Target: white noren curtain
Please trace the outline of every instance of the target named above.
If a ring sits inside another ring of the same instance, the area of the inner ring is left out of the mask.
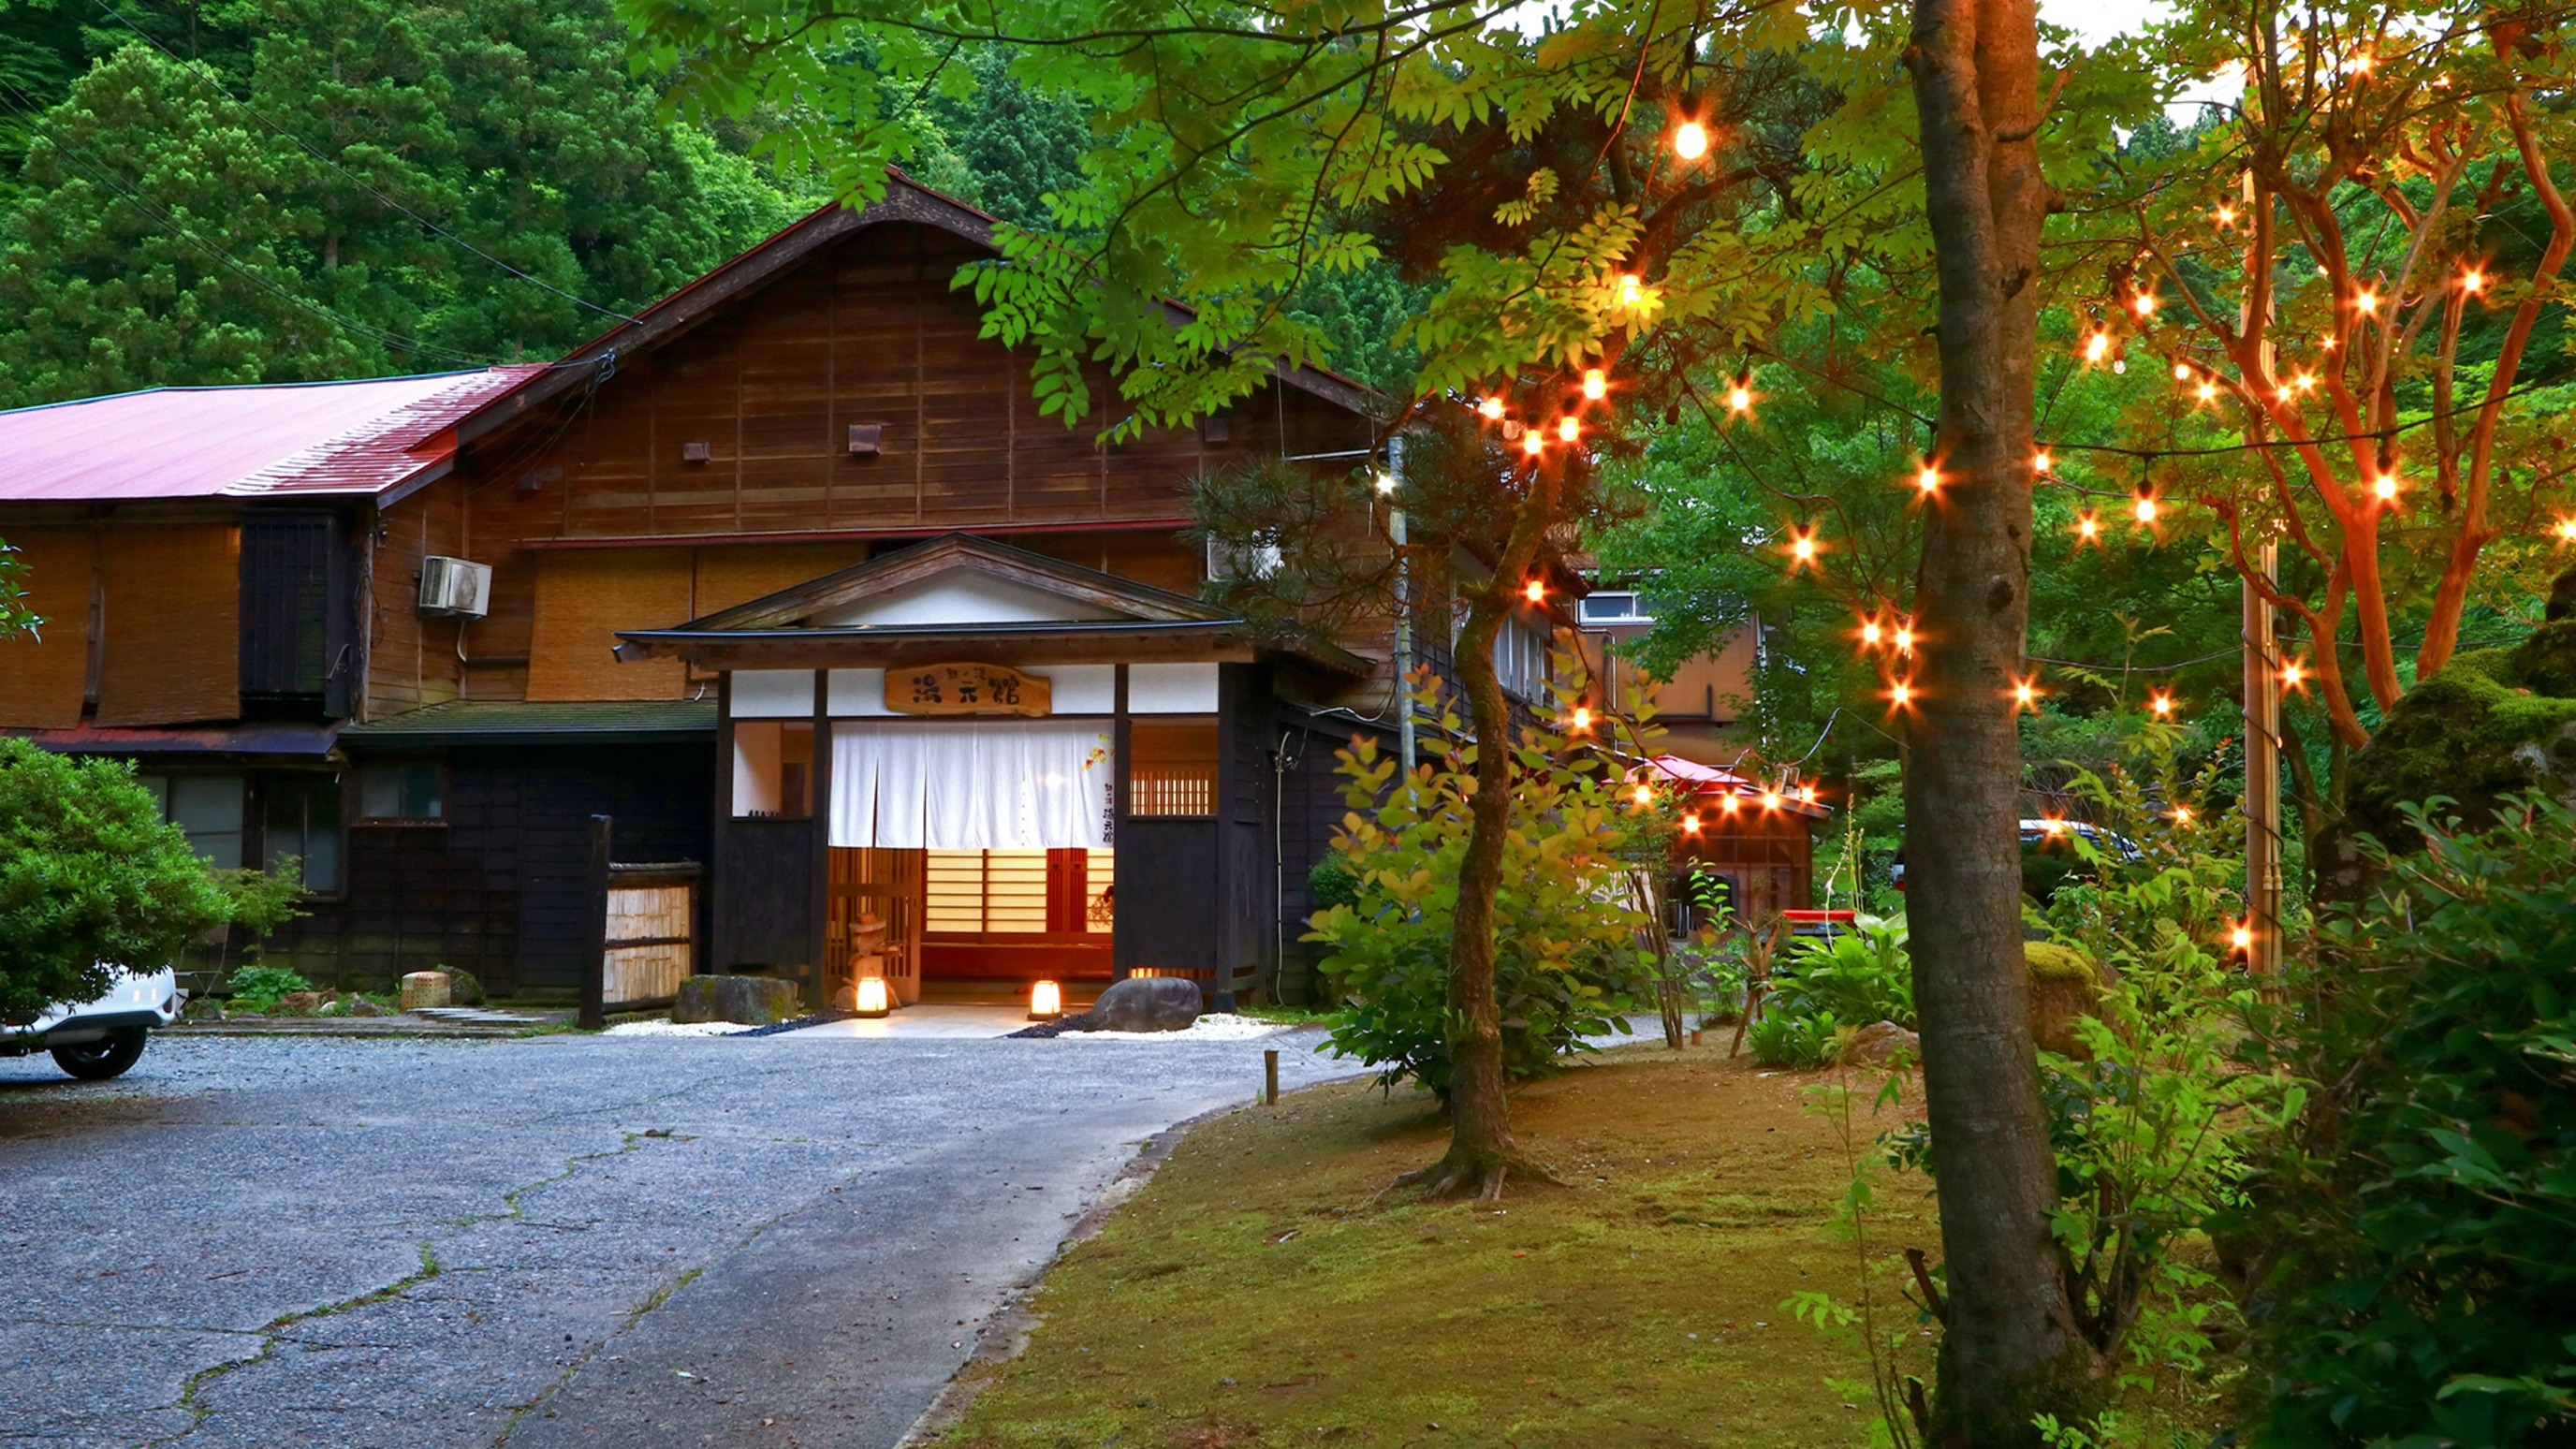
[[[833,726],[829,843],[837,847],[961,849],[1056,849],[1109,847],[1115,768],[1109,728],[1100,722],[1035,720],[920,723],[838,723]]]

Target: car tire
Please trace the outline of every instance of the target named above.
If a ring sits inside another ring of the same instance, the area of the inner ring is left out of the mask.
[[[147,1032],[141,1028],[128,1028],[93,1042],[54,1048],[51,1053],[60,1068],[73,1077],[92,1081],[112,1079],[127,1071],[139,1058],[146,1044]]]

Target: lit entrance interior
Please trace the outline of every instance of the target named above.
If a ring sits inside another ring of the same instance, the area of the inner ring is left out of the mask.
[[[1022,1002],[1037,979],[1057,980],[1077,1003],[1090,997],[1111,980],[1114,915],[1114,851],[1104,848],[943,850],[844,848],[832,849],[829,990],[866,975],[884,975],[899,1002],[985,1000]]]

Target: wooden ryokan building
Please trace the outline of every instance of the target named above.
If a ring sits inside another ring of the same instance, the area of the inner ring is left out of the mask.
[[[1339,376],[1298,369],[1205,424],[1109,447],[1036,412],[1025,359],[980,334],[972,297],[948,286],[959,264],[993,254],[989,218],[896,176],[877,204],[818,212],[553,365],[310,386],[166,389],[0,414],[0,537],[24,551],[42,639],[0,642],[0,724],[56,749],[127,756],[218,865],[298,861],[313,898],[267,953],[315,978],[375,986],[433,964],[469,968],[497,993],[571,993],[592,947],[589,820],[612,816],[618,859],[686,866],[693,970],[778,970],[828,1002],[859,972],[888,974],[907,1001],[926,984],[1100,983],[1139,970],[1298,995],[1305,873],[1342,813],[1332,755],[1356,730],[1392,731],[1388,630],[1303,649],[1269,645],[1199,596],[1207,561],[1182,541],[1193,478],[1240,461],[1366,451],[1378,443],[1367,392]],[[1526,660],[1564,621],[1533,609],[1511,625]]]

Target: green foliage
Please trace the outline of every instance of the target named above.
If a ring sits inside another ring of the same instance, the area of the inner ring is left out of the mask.
[[[1905,920],[1862,916],[1848,929],[1828,939],[1801,939],[1771,971],[1769,986],[1745,1037],[1759,1060],[1767,1065],[1808,1071],[1829,1064],[1838,1057],[1841,1033],[1885,1020],[1910,1029],[1916,1024]]]
[[[315,990],[314,984],[290,968],[259,964],[243,966],[234,971],[228,980],[233,999],[240,1004],[269,1004],[286,995]]]
[[[779,224],[798,207],[741,159],[658,117],[654,90],[630,77],[608,1],[466,0],[444,7],[267,0],[224,9],[230,47],[200,65],[172,57],[118,26],[103,56],[37,118],[24,96],[0,89],[27,129],[15,200],[0,225],[0,406],[144,387],[365,376],[559,353],[625,312],[672,290]],[[193,30],[143,15],[141,25],[164,42]],[[511,276],[468,245],[535,280]]]
[[[1408,1078],[1446,1098],[1458,1021],[1448,982],[1459,863],[1467,846],[1476,745],[1458,742],[1459,720],[1443,719],[1439,743],[1407,780],[1368,736],[1341,753],[1346,814],[1333,853],[1357,882],[1354,899],[1317,910],[1306,938],[1328,948],[1319,970],[1349,1005],[1331,1037],[1333,1052],[1377,1066],[1386,1085]],[[1496,997],[1503,1021],[1505,1075],[1520,1081],[1549,1073],[1565,1051],[1591,1049],[1586,1038],[1626,1029],[1622,1017],[1645,978],[1638,933],[1656,927],[1624,885],[1622,853],[1640,825],[1620,798],[1617,763],[1597,750],[1533,729],[1513,751],[1515,785],[1496,913]]]
[[[2321,1108],[2284,1136],[2238,1229],[2271,1270],[2256,1286],[2265,1442],[2300,1445],[2565,1443],[2576,1426],[2576,1138],[2576,808],[2532,794],[2513,801],[2503,822],[2478,832],[2439,818],[2442,800],[2412,813],[2424,849],[2383,861],[2390,893],[2325,920],[2317,962],[2294,980],[2288,1005],[2265,1016],[2268,1058],[2321,1085]]]
[[[156,804],[123,762],[58,756],[18,739],[0,739],[0,1018],[24,1018],[52,1002],[92,999],[108,988],[113,967],[153,972],[171,964],[192,941],[230,916],[233,905],[177,827],[163,822]]]
[[[40,628],[47,621],[32,611],[25,588],[27,565],[20,551],[0,539],[0,641]]]

